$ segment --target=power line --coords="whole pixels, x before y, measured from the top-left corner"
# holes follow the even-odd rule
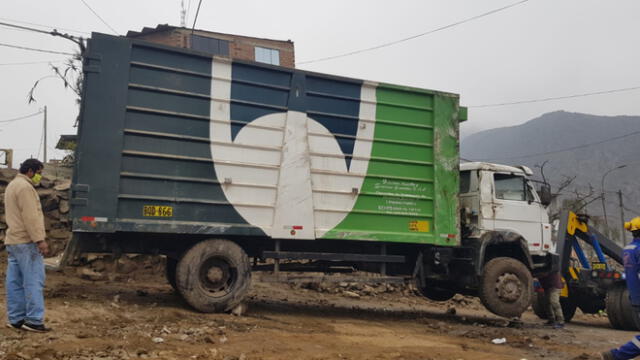
[[[49,60],[51,61],[45,61],[29,62],[25,62],[5,63],[0,63],[0,66],[8,66],[23,65],[42,64],[57,63],[64,62],[64,60]]]
[[[0,120],[0,123],[7,123],[16,121],[28,118],[41,114],[44,111],[38,111],[38,112],[23,116],[10,119]]]
[[[199,13],[200,8],[202,1],[203,0],[199,0],[199,1],[197,9],[194,20],[192,28],[192,34],[193,34]]]
[[[600,144],[640,134],[640,131],[636,131],[627,134],[610,138],[596,142],[562,149],[552,151],[530,154],[523,155],[519,156],[507,157],[499,157],[493,158],[477,159],[473,161],[498,160],[503,160],[520,159],[533,157],[563,152],[570,151]]]
[[[4,18],[0,18],[0,20],[6,21],[10,21],[15,23],[31,25],[43,27],[51,29],[57,29],[66,31],[73,32],[80,34],[84,34],[89,35],[90,33],[88,32],[77,30],[67,28],[57,27],[54,26],[35,23],[16,20]]]
[[[15,45],[10,44],[0,43],[0,46],[2,46],[19,49],[24,50],[40,52],[64,55],[74,56],[74,54],[65,52],[61,52],[57,51],[49,50],[34,48],[26,47]]]
[[[118,35],[121,35],[112,27],[95,11],[84,1],[86,0],[81,0],[81,1],[97,18],[113,32]]]
[[[426,32],[382,44],[371,47],[353,51],[337,55],[299,62],[298,65],[312,63],[330,60],[345,57],[386,47],[394,45],[438,32],[469,22],[497,13],[527,2],[529,0],[521,0],[521,1],[499,8],[453,23],[430,30]]]
[[[640,85],[635,87],[622,88],[607,90],[577,94],[563,96],[534,99],[500,103],[480,105],[476,105],[466,106],[469,108],[483,108],[503,106],[533,103],[552,101],[566,99],[575,98],[598,95],[607,94],[637,90],[640,90]]]

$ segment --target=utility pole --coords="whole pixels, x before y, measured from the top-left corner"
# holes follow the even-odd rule
[[[45,104],[44,109],[44,126],[43,130],[44,146],[44,162],[46,165],[47,161],[47,107]]]
[[[618,189],[618,194],[620,210],[621,228],[621,233],[622,245],[625,246],[626,244],[626,236],[624,222],[625,224],[624,211],[623,200],[622,195],[622,191]]]

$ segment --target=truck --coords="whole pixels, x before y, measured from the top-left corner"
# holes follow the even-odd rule
[[[61,265],[83,253],[131,253],[164,255],[167,259],[166,275],[169,282],[191,307],[202,312],[230,311],[242,301],[249,289],[252,270],[267,270],[278,276],[292,270],[355,271],[375,273],[374,281],[411,281],[426,298],[443,302],[457,294],[478,296],[489,311],[504,317],[519,317],[531,303],[533,275],[549,270],[559,259],[553,252],[551,229],[545,207],[551,197],[547,186],[535,187],[528,168],[482,163],[459,163],[459,125],[468,115],[456,94],[329,75],[227,58],[94,32],[83,55],[84,80],[70,199],[73,236]]]

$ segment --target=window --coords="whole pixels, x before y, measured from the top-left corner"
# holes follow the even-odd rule
[[[227,40],[223,40],[214,38],[195,35],[191,35],[191,49],[215,55],[229,56],[229,43]]]
[[[470,192],[471,172],[472,171],[463,171],[461,172],[460,173],[460,193],[462,194]]]
[[[524,201],[526,200],[526,189],[524,179],[522,176],[511,175],[507,174],[494,174],[495,194],[497,199],[509,200]]]
[[[279,56],[279,50],[267,48],[260,47],[256,46],[255,49],[255,61],[258,62],[274,65],[280,65]]]

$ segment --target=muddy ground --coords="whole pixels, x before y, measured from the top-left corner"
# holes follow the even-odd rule
[[[628,340],[634,333],[609,329],[607,317],[577,314],[575,320],[563,330],[553,330],[540,325],[541,321],[531,313],[525,314],[521,327],[510,327],[508,322],[485,311],[477,301],[458,296],[454,302],[436,303],[415,295],[403,288],[367,288],[363,291],[349,291],[349,283],[326,288],[267,282],[259,274],[254,274],[252,290],[247,302],[248,309],[243,315],[223,314],[202,314],[189,309],[165,282],[161,262],[139,268],[122,266],[115,269],[100,263],[98,269],[68,267],[61,273],[48,273],[46,289],[47,324],[55,330],[46,334],[37,334],[5,328],[0,328],[0,359],[215,359],[424,359],[487,359],[597,359],[598,352]],[[4,279],[7,253],[0,253],[0,276]],[[0,312],[5,320],[4,288],[0,287]],[[492,345],[492,339],[506,338],[506,344]]]

